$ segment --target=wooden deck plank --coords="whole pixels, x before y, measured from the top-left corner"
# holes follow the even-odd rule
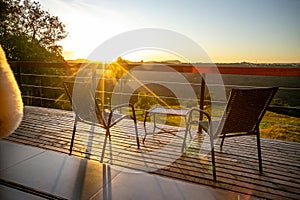
[[[134,129],[131,122],[123,121],[125,122],[112,129],[112,133],[111,142],[108,142],[105,151],[104,162],[110,163],[114,167],[118,167],[145,171],[163,176],[187,181],[248,195],[252,197],[274,199],[300,199],[300,144],[298,143],[265,139],[261,139],[263,164],[263,174],[259,176],[258,169],[257,152],[255,138],[250,137],[230,138],[226,139],[222,152],[217,143],[215,147],[216,151],[217,183],[212,182],[210,155],[204,152],[209,152],[209,144],[204,141],[202,135],[195,137],[197,134],[193,133],[195,138],[187,151],[183,155],[181,151],[182,139],[178,136],[182,136],[183,132],[176,133],[177,136],[168,133],[148,135],[145,144],[141,142],[144,135],[144,129],[142,123],[138,124],[141,146],[140,150],[137,149],[134,133]],[[73,112],[59,110],[35,107],[25,107],[25,114],[21,125],[7,140],[63,153],[68,153],[73,125]],[[104,131],[97,127],[92,135],[90,127],[83,124],[78,124],[78,134],[76,134],[73,155],[91,159],[100,160],[104,138]],[[200,148],[204,154],[199,154]],[[151,126],[150,122],[147,126]]]

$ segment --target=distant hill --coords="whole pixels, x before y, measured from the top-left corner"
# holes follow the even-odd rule
[[[91,61],[87,59],[83,58],[79,58],[75,60],[67,60],[68,63],[90,63]]]

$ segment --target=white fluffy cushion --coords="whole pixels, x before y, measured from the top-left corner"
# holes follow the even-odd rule
[[[0,138],[7,136],[14,132],[14,131],[19,125],[22,119],[23,113],[23,104],[20,91],[16,81],[10,67],[7,62],[4,52],[0,44]]]

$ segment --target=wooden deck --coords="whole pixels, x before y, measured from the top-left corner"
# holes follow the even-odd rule
[[[139,170],[172,178],[183,180],[217,188],[223,190],[230,191],[247,195],[252,198],[275,199],[300,199],[300,143],[261,139],[264,175],[259,175],[255,139],[251,137],[229,138],[226,140],[222,152],[216,144],[216,155],[217,183],[212,182],[210,155],[208,153],[209,147],[206,141],[200,136],[193,134],[194,139],[188,142],[190,145],[186,153],[182,154],[181,151],[182,140],[181,138],[182,132],[178,132],[173,135],[168,133],[148,135],[145,144],[141,144],[141,150],[137,150],[133,127],[131,121],[125,121],[120,125],[115,127],[112,132],[111,142],[108,142],[105,151],[104,163],[109,163],[114,167],[119,167]],[[20,127],[9,137],[6,140],[38,147],[63,153],[68,153],[73,125],[73,116],[72,112],[59,110],[36,107],[25,107],[25,113],[23,121]],[[78,132],[75,143],[73,155],[79,156],[85,158],[99,160],[103,149],[102,148],[104,139],[103,130],[97,127],[91,132],[91,127],[87,126],[83,124],[79,124]],[[142,123],[138,124],[140,138],[144,137],[144,129]]]

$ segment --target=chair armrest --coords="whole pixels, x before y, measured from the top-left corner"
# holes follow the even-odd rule
[[[129,116],[133,119],[136,120],[136,116],[135,109],[133,105],[129,103],[124,103],[126,104],[120,104],[113,107],[112,106],[111,113],[110,112],[111,116],[113,113],[117,111],[118,113],[118,109],[125,108],[129,108],[132,112],[132,114],[128,113],[130,114],[126,114]]]
[[[198,123],[202,120],[199,119],[195,120],[193,120],[193,114],[196,112],[200,114],[198,115],[203,114],[207,117],[207,118],[210,124],[211,120],[211,117],[209,113],[201,109],[194,107],[196,108],[191,108],[189,112],[188,113],[188,123]]]
[[[130,107],[128,108],[133,108],[134,109],[132,104],[128,103],[124,103],[126,104],[121,104],[114,106],[113,106],[111,110],[113,111],[118,109],[128,107],[126,108]]]
[[[187,116],[187,122],[188,126],[195,125],[199,125],[207,132],[208,132],[211,122],[211,118],[210,114],[203,110],[195,107],[195,108],[190,109]],[[207,120],[200,120],[200,114],[202,114],[206,116]],[[195,119],[195,116],[193,119],[193,116],[196,112],[199,116],[199,118]]]

